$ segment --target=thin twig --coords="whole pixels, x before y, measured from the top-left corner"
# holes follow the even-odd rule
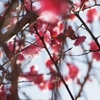
[[[65,86],[72,100],[74,100],[74,98],[68,86],[62,76],[57,65],[57,61],[56,63],[55,61],[52,57],[44,41],[44,38],[40,36],[40,34],[38,32],[36,26],[35,28],[35,24],[34,27],[36,31],[37,34],[41,40],[44,46],[44,47],[48,54],[50,58],[55,66],[60,78]]]

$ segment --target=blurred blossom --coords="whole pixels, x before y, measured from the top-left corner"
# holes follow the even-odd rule
[[[100,51],[96,51],[98,52],[92,52],[92,58],[97,61],[100,61]],[[97,45],[93,40],[90,44],[90,50],[98,50],[99,49]]]
[[[50,21],[50,22],[56,18],[53,17],[58,16],[63,16],[61,17],[66,16],[67,16],[67,12],[71,10],[72,8],[70,1],[62,0],[40,0],[41,7],[39,11],[40,14],[45,16],[45,19]]]
[[[94,21],[99,19],[99,14],[96,8],[92,8],[88,10],[87,13],[87,21],[88,23],[92,23]]]

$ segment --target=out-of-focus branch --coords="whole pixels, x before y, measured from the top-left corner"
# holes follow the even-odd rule
[[[12,60],[10,62],[12,71],[11,72],[11,78],[12,88],[11,92],[12,90],[11,96],[12,94],[12,100],[19,100],[18,93],[18,86],[17,82],[19,74],[19,66],[17,66],[16,61],[18,56],[17,56]],[[12,58],[13,54],[14,53],[9,52],[7,45],[5,45],[7,44],[3,45],[4,52],[5,52],[7,57],[10,59]]]
[[[21,67],[16,64],[16,63],[18,56],[19,55],[14,56],[14,53],[9,51],[7,45],[5,43],[15,35],[17,35],[19,31],[21,31],[25,25],[29,23],[34,22],[37,18],[38,17],[35,12],[27,12],[29,13],[25,13],[27,14],[21,17],[23,18],[15,24],[13,28],[9,30],[4,34],[3,35],[0,31],[0,46],[2,46],[6,55],[9,60],[11,67],[11,79],[10,77],[11,85],[11,90],[12,100],[19,100],[18,91],[18,84],[17,81],[18,83],[18,78],[20,71],[19,73],[20,68]],[[12,7],[9,7],[7,11],[10,11],[9,12],[7,12],[5,16],[4,15],[4,19],[1,24],[2,24],[1,26],[2,28],[2,26],[5,21],[5,19],[9,14]],[[13,2],[14,3],[18,3],[13,1],[15,0],[13,0],[11,4],[11,6],[14,6]],[[12,58],[13,56],[13,60]]]
[[[5,21],[5,20],[7,16],[7,14],[8,16],[10,12],[13,8],[14,6],[15,8],[15,4],[19,1],[17,0],[12,0],[12,1],[8,8],[5,10],[3,18],[0,22],[0,30],[2,26]],[[1,32],[1,29],[0,31]],[[0,33],[0,34],[1,34],[2,33]]]
[[[80,97],[82,91],[85,84],[86,83],[89,76],[89,73],[92,67],[92,63],[90,61],[88,68],[88,70],[83,83],[82,82],[81,87],[79,91],[77,96],[76,96],[75,100],[77,100],[78,97]]]
[[[92,67],[92,60],[90,63],[88,60],[86,55],[86,57],[88,66],[88,70],[84,80],[82,84],[81,83],[81,87],[75,99],[76,100],[77,100],[78,97],[80,97],[82,91],[85,84],[86,83],[89,76],[90,71]],[[100,49],[100,45],[97,39],[93,34],[91,30],[90,30],[86,24],[80,16],[79,13],[75,13],[76,17],[79,19],[86,29],[90,35],[97,45],[99,49],[96,51],[99,51]],[[84,49],[84,48],[83,47],[83,49]]]
[[[30,12],[25,15],[23,17],[19,22],[16,23],[18,24],[16,24],[14,29],[5,33],[6,34],[0,34],[0,46],[3,46],[1,45],[5,43],[15,35],[17,35],[19,31],[21,31],[24,26],[32,21],[34,21],[38,18],[38,14],[37,16],[35,12]]]
[[[87,73],[84,79],[83,83],[81,83],[81,86],[79,91],[76,97],[75,96],[75,100],[77,100],[78,97],[80,97],[81,93],[83,90],[84,86],[86,83],[89,77],[90,72],[92,68],[92,61],[89,61],[88,56],[86,54],[85,56],[87,63],[88,66]],[[85,49],[83,45],[81,45],[81,47],[83,50],[84,52],[85,50]]]

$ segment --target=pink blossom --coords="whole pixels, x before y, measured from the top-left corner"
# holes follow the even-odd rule
[[[67,79],[70,78],[73,80],[78,77],[79,71],[78,67],[73,64],[69,63],[67,63],[68,69],[69,67],[69,72],[67,78]]]
[[[40,48],[36,46],[32,45],[29,46],[21,53],[26,55],[29,56],[34,56],[38,54],[39,54]]]
[[[90,23],[91,23],[99,18],[99,14],[96,8],[93,8],[87,11],[87,22]]]
[[[73,40],[77,39],[76,38],[76,34],[75,36],[74,31],[71,26],[67,26],[66,33],[66,37],[68,37]]]
[[[100,52],[96,51],[98,52],[92,52],[92,58],[96,60],[96,61],[100,61]],[[97,45],[93,40],[90,44],[90,50],[98,50],[98,46]]]
[[[18,58],[16,63],[18,64],[22,64],[25,60],[25,57],[21,54],[19,54]]]
[[[49,13],[49,22],[50,21],[52,21],[55,17],[56,16],[60,16],[58,15],[62,16],[66,16],[66,13],[71,9],[71,5],[69,4],[70,2],[66,0],[40,0],[41,7],[39,11],[40,15],[41,14],[45,13],[45,18],[47,18]],[[50,19],[51,19],[52,20],[50,20]],[[46,17],[46,16],[47,16],[47,17]]]
[[[81,36],[77,37],[77,38],[74,44],[76,46],[80,45],[85,41],[86,37],[87,36]]]
[[[97,45],[93,40],[89,45],[90,45],[90,50],[98,50],[99,49]]]

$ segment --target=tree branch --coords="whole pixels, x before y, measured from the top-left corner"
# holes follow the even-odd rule
[[[32,21],[34,21],[38,18],[38,14],[37,16],[35,12],[30,12],[28,13],[22,17],[22,19],[18,22],[17,23],[15,26],[16,27],[12,30],[7,31],[5,34],[0,34],[0,46],[2,46],[4,44],[15,35],[17,35],[19,31],[21,31],[24,26]]]
[[[98,41],[97,40],[97,39],[93,34],[86,24],[79,15],[80,14],[75,13],[76,17],[80,20],[86,29],[89,33],[90,35],[93,39],[97,45],[100,51],[100,45]]]
[[[59,70],[59,68],[57,64],[53,58],[52,57],[44,41],[44,38],[40,36],[38,32],[36,27],[34,26],[35,29],[37,34],[41,40],[44,46],[44,47],[48,54],[50,58],[55,66],[59,76],[61,80],[65,86],[72,100],[74,100],[74,98],[68,86],[62,76]]]

